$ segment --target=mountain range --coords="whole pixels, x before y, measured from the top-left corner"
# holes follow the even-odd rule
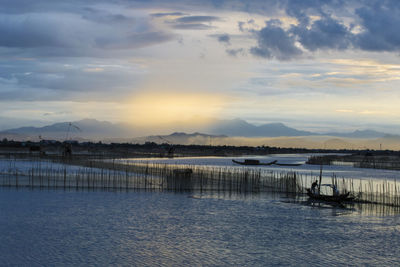
[[[229,136],[256,137],[268,137],[291,136],[305,136],[314,135],[316,134],[308,131],[303,131],[292,128],[287,126],[282,123],[270,123],[257,126],[249,123],[244,120],[240,119],[235,119],[231,120],[219,120],[213,123],[205,129],[206,132],[212,134],[221,134]]]
[[[65,122],[57,123],[42,127],[23,127],[6,130],[0,132],[0,138],[36,140],[40,138],[45,139],[50,139],[63,140],[67,139],[82,140],[126,139],[137,138],[141,136],[146,136],[152,133],[140,128],[124,124],[112,123],[105,121],[100,121],[93,119],[83,119],[83,120],[72,122]],[[384,133],[372,130],[358,130],[348,133],[341,133],[333,132],[325,134],[307,131],[299,130],[287,126],[282,123],[270,123],[257,126],[240,119],[235,119],[231,120],[214,120],[198,129],[195,129],[197,132],[184,138],[193,138],[193,136],[207,138],[208,136],[217,137],[225,136],[236,137],[288,137],[311,136],[328,136],[348,138],[382,138],[389,135]],[[181,139],[186,133],[178,132],[173,134],[170,138],[174,138],[178,135]],[[156,132],[152,134],[158,138],[158,134],[164,134]],[[199,132],[208,133],[206,134],[200,134]]]
[[[27,138],[32,140],[43,139],[50,139],[63,140],[67,139],[82,140],[100,140],[107,137],[129,137],[132,132],[127,126],[120,124],[115,124],[105,121],[100,121],[93,119],[84,119],[78,121],[57,123],[42,127],[35,127],[31,126],[27,127],[23,127],[5,130],[0,132],[0,137],[8,135],[9,136],[13,135],[18,138]]]
[[[150,142],[175,144],[222,145],[232,145],[239,146],[243,145],[258,146],[311,148],[346,149],[383,149],[400,150],[400,136],[387,134],[369,129],[343,133],[334,132],[323,134],[315,132],[299,130],[287,126],[281,123],[270,123],[257,126],[240,119],[226,120],[211,120],[206,124],[183,124],[173,127],[161,127],[157,129],[142,128],[124,124],[113,123],[91,119],[86,119],[78,121],[57,123],[42,127],[23,127],[0,131],[0,139],[6,138],[10,140],[26,140],[39,141],[40,139],[55,140],[100,141],[107,143],[139,143]]]

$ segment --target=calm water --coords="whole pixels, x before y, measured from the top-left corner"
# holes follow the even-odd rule
[[[276,160],[280,163],[301,163],[301,166],[290,167],[273,165],[269,166],[245,166],[245,168],[253,168],[277,172],[282,172],[295,171],[301,174],[313,176],[319,176],[320,170],[320,165],[309,165],[305,163],[311,155],[318,155],[316,154],[273,154],[265,156],[254,156],[232,157],[192,157],[164,159],[157,158],[145,159],[123,159],[119,161],[124,162],[131,163],[138,162],[147,162],[168,164],[187,165],[214,166],[222,166],[232,168],[244,168],[242,166],[232,162],[232,158],[240,161],[244,161],[244,159],[255,159],[265,163]],[[386,180],[395,180],[400,179],[400,171],[376,169],[356,168],[349,166],[329,166],[325,165],[323,168],[323,176],[329,178],[335,175],[339,178]]]
[[[286,265],[298,266],[353,265],[367,265],[392,266],[400,264],[400,215],[365,215],[353,210],[331,207],[320,208],[297,203],[280,195],[253,195],[237,197],[153,192],[126,192],[39,190],[0,188],[0,265],[5,266],[48,266],[73,265],[77,266],[96,265],[148,266],[251,266]]]

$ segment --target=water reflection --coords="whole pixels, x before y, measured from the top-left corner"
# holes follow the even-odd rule
[[[390,205],[378,204],[365,203],[345,202],[341,203],[335,202],[330,202],[319,200],[312,199],[307,197],[301,197],[290,200],[285,200],[282,202],[301,205],[316,209],[326,210],[330,210],[332,216],[354,215],[371,216],[392,216],[400,214],[400,207]]]
[[[390,205],[366,203],[347,202],[339,203],[312,199],[305,195],[287,194],[276,192],[245,193],[229,192],[209,192],[205,193],[193,192],[188,196],[188,198],[200,200],[205,199],[216,199],[236,201],[271,201],[304,206],[313,209],[330,211],[330,216],[347,216],[352,215],[359,216],[357,215],[368,216],[389,216],[400,215],[400,207]]]
[[[399,266],[398,247],[400,240],[398,229],[400,216],[385,217],[371,216],[358,216],[360,210],[357,205],[345,207],[328,206],[324,203],[307,204],[309,198],[277,193],[241,194],[234,193],[160,192],[139,190],[109,192],[105,190],[49,190],[2,188],[0,195],[0,263],[6,266],[31,266],[33,261],[39,266],[191,266],[299,266],[366,265]],[[379,209],[362,206],[361,214],[369,214],[370,210],[379,215]]]

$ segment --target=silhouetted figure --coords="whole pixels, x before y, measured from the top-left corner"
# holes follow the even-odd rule
[[[336,196],[340,195],[339,194],[339,191],[336,186],[337,185],[333,185],[332,187],[333,191],[333,195]]]
[[[312,184],[311,188],[311,192],[314,194],[316,194],[316,189],[318,186],[318,182],[316,179]]]

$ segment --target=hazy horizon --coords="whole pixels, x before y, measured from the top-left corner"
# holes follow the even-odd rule
[[[386,135],[386,133],[366,131],[342,132],[333,132],[326,134],[315,132],[305,132],[280,124],[274,123],[256,126],[239,119],[231,120],[217,120],[210,124],[198,125],[191,125],[192,129],[187,125],[181,125],[181,129],[172,127],[168,124],[161,128],[139,128],[126,125],[112,124],[108,122],[91,119],[86,119],[81,121],[73,122],[72,127],[66,121],[63,125],[48,125],[44,128],[26,127],[7,132],[0,132],[0,138],[6,138],[12,140],[26,141],[55,140],[63,141],[67,139],[83,142],[88,141],[111,143],[138,143],[153,142],[161,144],[167,142],[171,144],[194,145],[210,145],[261,146],[318,149],[353,149],[400,150],[400,135]]]
[[[130,122],[132,123],[122,122],[116,122],[101,120],[94,118],[84,118],[73,121],[56,121],[52,122],[48,121],[30,121],[28,120],[14,121],[7,126],[9,124],[4,124],[0,127],[0,131],[4,131],[21,128],[30,127],[38,128],[45,127],[60,123],[94,122],[99,123],[111,123],[110,127],[115,126],[123,126],[128,128],[144,130],[143,135],[160,134],[164,134],[176,132],[194,133],[195,132],[207,133],[209,126],[224,122],[225,123],[230,122],[232,123],[236,121],[247,123],[253,126],[257,127],[265,125],[280,124],[301,131],[306,131],[321,135],[333,133],[352,133],[356,131],[372,130],[388,134],[399,135],[394,131],[385,131],[373,124],[362,127],[357,127],[353,125],[351,127],[347,128],[324,125],[305,126],[298,123],[286,123],[279,121],[273,121],[275,120],[260,122],[255,122],[247,121],[241,118],[225,119],[208,117],[199,119],[198,116],[196,120],[185,120],[162,123],[159,123],[156,127],[152,125]],[[299,128],[293,125],[300,125]]]

